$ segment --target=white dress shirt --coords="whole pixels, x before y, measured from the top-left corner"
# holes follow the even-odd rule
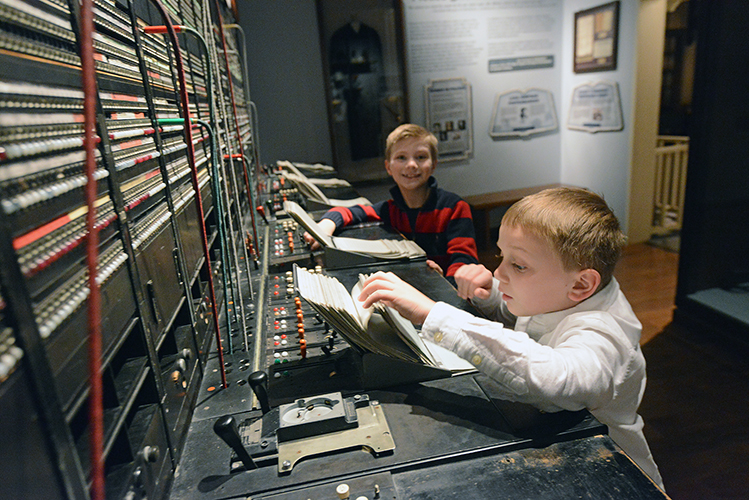
[[[491,296],[484,300],[475,298],[471,301],[482,313],[503,323],[480,318],[442,302],[436,303],[421,329],[424,337],[456,353],[499,384],[505,399],[530,404],[546,412],[587,409],[602,423],[608,426],[610,436],[662,490],[662,480],[643,434],[643,421],[637,412],[646,384],[645,360],[639,346],[641,325],[615,279],[597,293],[573,307],[565,310],[528,317],[514,317],[507,310],[495,280]]]

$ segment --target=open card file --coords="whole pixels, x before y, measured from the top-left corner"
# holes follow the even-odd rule
[[[353,346],[360,350],[419,364],[423,364],[449,371],[454,374],[475,371],[475,367],[452,352],[422,338],[416,330],[412,323],[404,318],[394,309],[379,303],[368,309],[363,308],[358,299],[366,276],[359,274],[359,280],[350,292],[334,277],[313,273],[294,265],[295,283],[300,295],[334,328]]]
[[[426,257],[424,250],[411,240],[393,240],[389,239],[367,240],[327,235],[300,205],[292,201],[284,201],[284,210],[310,233],[322,246],[335,248],[339,250],[386,259],[402,259],[407,258],[411,259]]]
[[[298,168],[292,163],[288,161],[278,161],[277,165],[283,169],[284,173],[284,177],[294,184],[295,186],[304,197],[323,205],[333,206],[343,206],[348,207],[356,205],[370,205],[371,203],[368,199],[361,197],[348,200],[331,199],[324,194],[319,186],[328,187],[350,187],[350,183],[341,179],[313,179],[309,178]],[[324,166],[317,166],[321,168]]]

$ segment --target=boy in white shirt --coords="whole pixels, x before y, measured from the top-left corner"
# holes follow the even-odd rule
[[[394,308],[415,324],[422,324],[422,336],[455,352],[498,383],[507,399],[531,404],[546,412],[587,408],[598,420],[608,426],[610,436],[662,490],[662,480],[642,432],[643,421],[637,412],[646,384],[645,361],[639,346],[641,326],[612,273],[625,241],[616,218],[602,198],[587,190],[572,188],[554,188],[526,197],[509,208],[502,220],[497,244],[501,260],[494,274],[481,265],[464,265],[454,274],[459,296],[470,300],[482,313],[496,321],[479,318],[447,304],[433,301],[393,274],[378,272],[368,279],[359,298],[366,308],[379,301]]]

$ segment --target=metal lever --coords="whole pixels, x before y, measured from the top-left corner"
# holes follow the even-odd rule
[[[248,381],[261,406],[262,413],[265,414],[270,410],[269,400],[267,390],[268,380],[268,376],[263,370],[258,370],[249,375]]]
[[[235,420],[231,414],[218,419],[214,424],[214,431],[227,445],[231,447],[238,457],[243,463],[247,471],[258,468],[252,458],[243,446]]]

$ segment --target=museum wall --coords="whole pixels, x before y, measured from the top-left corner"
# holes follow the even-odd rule
[[[265,163],[288,159],[306,162],[320,162],[328,164],[333,163],[324,89],[315,0],[239,0],[240,22],[247,38],[249,76],[252,99],[258,109],[261,160]],[[242,15],[243,11],[252,15]]]
[[[543,33],[535,39],[545,38],[546,46],[541,53],[553,56],[553,67],[490,72],[486,63],[489,58],[503,59],[503,49],[498,38],[482,39],[480,30],[460,39],[458,30],[475,26],[487,33],[490,18],[498,18],[497,13],[526,18],[533,13],[526,8],[517,9],[517,2],[461,0],[409,1],[403,2],[410,121],[426,125],[424,87],[430,80],[444,78],[465,78],[471,87],[473,143],[468,159],[441,162],[436,175],[441,184],[464,196],[486,192],[557,182],[585,186],[603,194],[626,227],[627,199],[631,155],[636,33],[639,0],[620,0],[617,66],[615,70],[576,74],[573,70],[574,32],[574,13],[607,3],[599,0],[568,0],[533,2],[541,14],[555,17],[545,28],[535,23],[529,28]],[[333,162],[325,98],[316,5],[313,0],[281,0],[270,3],[259,0],[242,0],[253,18],[239,18],[248,37],[251,97],[258,107],[261,157],[264,162],[286,159],[307,162]],[[553,97],[558,124],[555,130],[524,136],[490,137],[490,130],[497,93],[538,88],[549,91]],[[600,80],[614,81],[619,87],[623,125],[622,130],[596,133],[568,129],[566,123],[573,89],[579,85]],[[462,42],[467,51],[462,61],[455,53],[431,53],[413,38],[431,36],[422,23],[436,23],[463,18],[468,22],[443,32],[453,40],[437,37],[423,42],[445,46],[445,41]],[[454,13],[440,12],[434,8],[439,5],[463,7]],[[441,58],[441,64],[430,68],[426,57]],[[516,52],[521,56],[540,52],[531,50]],[[493,30],[501,26],[501,20],[494,20]],[[471,10],[490,9],[480,15]]]
[[[424,89],[432,80],[462,78],[470,85],[472,104],[473,145],[469,159],[451,161],[447,157],[439,166],[437,176],[442,183],[463,195],[497,191],[560,181],[560,137],[558,125],[546,132],[527,130],[516,135],[507,130],[524,128],[521,107],[502,106],[500,112],[517,111],[517,115],[505,120],[497,116],[496,122],[507,122],[507,126],[494,126],[497,95],[516,90],[522,92],[535,88],[548,91],[554,100],[552,111],[558,114],[562,71],[561,37],[562,29],[562,2],[547,2],[541,6],[517,8],[517,2],[473,2],[469,0],[426,2],[410,0],[405,3],[407,63],[409,84],[411,121],[426,123]],[[507,59],[541,54],[551,59],[551,66],[537,69],[521,69],[523,61],[513,64]],[[495,137],[489,136],[495,127]]]
[[[635,88],[636,52],[637,33],[636,28],[640,0],[621,0],[620,5],[618,62],[616,71],[575,74],[572,70],[574,12],[602,4],[594,0],[564,0],[564,12],[563,53],[566,58],[562,61],[561,104],[561,116],[566,118],[568,114],[572,89],[582,83],[604,79],[616,82],[619,88],[623,118],[623,129],[618,132],[588,133],[560,127],[561,157],[560,182],[587,187],[603,195],[626,229],[630,168],[632,160],[633,120]]]

